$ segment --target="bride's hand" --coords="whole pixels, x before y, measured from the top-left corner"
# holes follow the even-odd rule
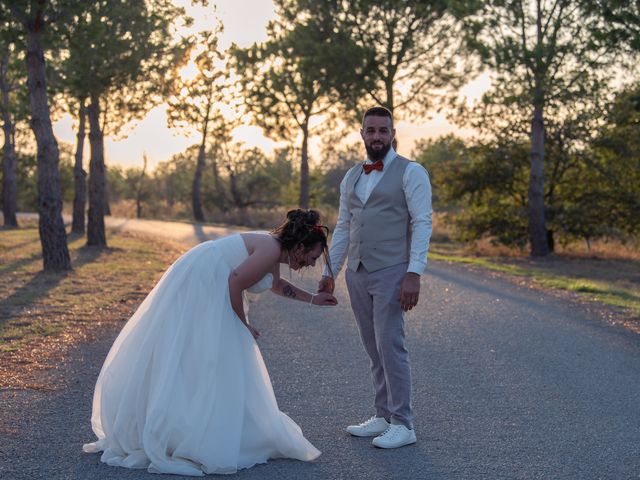
[[[254,338],[255,339],[257,339],[259,336],[260,338],[260,332],[255,328],[249,324],[245,324],[245,325],[248,329]]]
[[[312,301],[312,305],[325,306],[333,306],[337,305],[338,301],[332,294],[324,292],[319,292],[321,293],[314,294]]]

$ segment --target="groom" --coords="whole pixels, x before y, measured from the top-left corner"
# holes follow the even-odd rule
[[[384,107],[373,107],[365,112],[360,132],[367,152],[367,161],[350,168],[340,185],[340,201],[338,218],[330,250],[330,262],[336,275],[348,256],[345,276],[351,303],[363,345],[371,361],[371,370],[375,393],[375,415],[358,425],[348,426],[346,430],[352,435],[362,437],[375,437],[372,442],[374,446],[382,448],[396,448],[416,442],[411,405],[411,374],[408,352],[405,347],[404,320],[403,312],[410,310],[419,302],[420,276],[424,271],[431,232],[431,188],[427,172],[422,166],[397,154],[392,147],[395,131],[391,112]],[[333,293],[335,283],[326,269],[317,290]]]

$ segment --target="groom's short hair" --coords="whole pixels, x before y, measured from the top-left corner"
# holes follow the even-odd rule
[[[391,123],[393,128],[393,118],[392,114],[390,110],[382,106],[376,106],[368,109],[365,112],[362,119],[362,125],[364,126],[365,119],[369,116],[387,117],[391,119]]]

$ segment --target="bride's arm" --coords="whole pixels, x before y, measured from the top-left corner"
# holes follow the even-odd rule
[[[295,286],[283,279],[274,277],[274,281],[271,290],[275,293],[281,296],[292,299],[303,301],[308,303],[311,302],[313,294],[299,288]]]
[[[279,248],[274,242],[264,241],[258,244],[248,258],[229,274],[228,284],[231,306],[242,322],[246,325],[248,325],[244,310],[242,296],[242,292],[258,281],[262,278],[277,265],[279,254]]]
[[[301,289],[282,279],[274,276],[274,281],[271,290],[275,293],[284,297],[302,301],[316,305],[336,305],[337,301],[333,295],[326,293],[316,293],[314,294]]]

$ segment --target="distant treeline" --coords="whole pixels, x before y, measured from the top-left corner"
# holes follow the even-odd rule
[[[267,41],[244,48],[219,49],[220,23],[203,32],[186,33],[193,20],[170,0],[129,1],[125,0],[15,0],[0,2],[0,96],[3,132],[2,207],[6,227],[17,227],[16,211],[21,203],[33,205],[35,187],[45,269],[71,269],[62,216],[62,194],[68,197],[69,165],[53,133],[51,121],[67,111],[76,119],[77,143],[66,158],[73,158],[73,232],[86,233],[88,245],[107,246],[103,215],[108,214],[109,198],[134,196],[139,216],[187,205],[194,221],[207,221],[207,212],[228,209],[265,208],[269,205],[334,203],[339,173],[357,157],[342,141],[356,128],[363,109],[376,103],[392,111],[396,120],[421,118],[438,108],[446,108],[451,122],[475,132],[475,138],[464,141],[451,137],[423,143],[414,153],[432,173],[437,207],[449,211],[461,238],[474,239],[487,235],[503,243],[528,246],[532,256],[548,255],[558,240],[612,236],[637,239],[639,211],[638,94],[637,69],[640,46],[640,3],[614,0],[461,0],[274,0],[277,18],[269,24]],[[156,170],[122,171],[104,164],[104,135],[121,135],[128,125],[160,104],[166,105],[169,127],[199,132],[199,143]],[[288,141],[292,147],[271,157],[233,145],[231,132],[238,124],[251,122],[272,139]],[[489,72],[492,87],[473,105],[459,96],[460,88],[482,72]],[[319,136],[325,146],[319,168],[309,161],[309,139]],[[87,137],[90,147],[88,170],[82,154]]]

